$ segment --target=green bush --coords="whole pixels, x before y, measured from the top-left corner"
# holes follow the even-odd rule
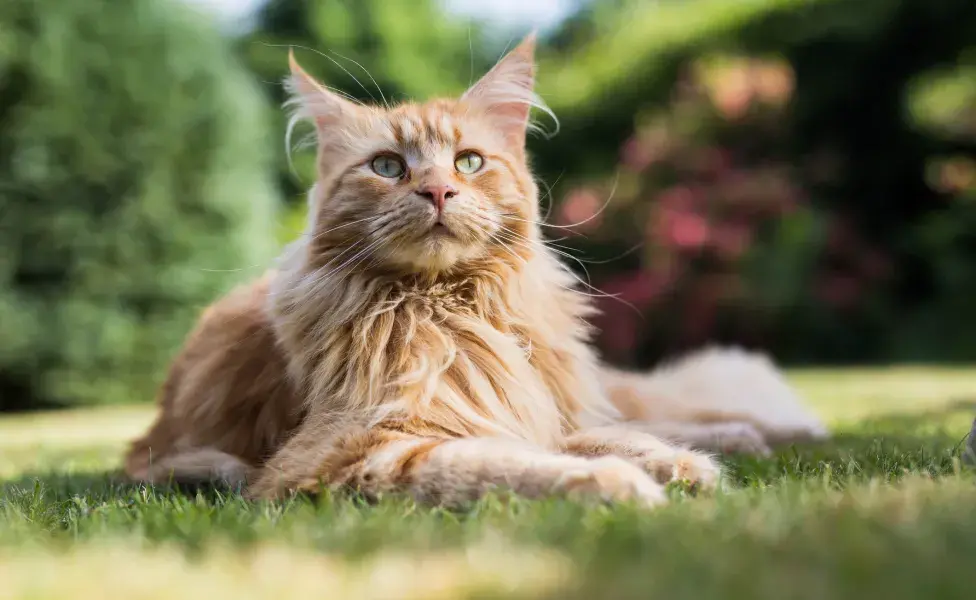
[[[234,281],[258,273],[274,249],[273,214],[276,207],[269,150],[277,142],[266,137],[266,110],[259,95],[214,30],[184,4],[159,0],[3,0],[0,11],[0,410],[68,404],[148,400],[163,368],[187,332],[197,310]]]

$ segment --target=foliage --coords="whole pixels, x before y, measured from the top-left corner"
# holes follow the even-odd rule
[[[677,0],[649,3],[638,0],[596,0],[551,36],[552,50],[542,49],[539,88],[541,94],[560,118],[562,126],[556,141],[538,141],[533,147],[540,173],[550,182],[561,175],[561,181],[565,186],[584,178],[602,175],[613,168],[620,144],[632,132],[635,115],[650,106],[661,106],[667,103],[673,86],[686,60],[721,47],[745,25],[769,13],[789,12],[812,0],[745,0],[734,2],[722,0]]]
[[[782,312],[791,310],[806,293],[819,249],[808,247],[822,225],[806,205],[798,167],[774,158],[787,142],[782,124],[784,110],[794,90],[790,67],[778,62],[720,57],[696,61],[675,87],[671,105],[638,116],[638,127],[621,148],[619,170],[609,189],[581,188],[564,198],[555,218],[574,233],[587,235],[572,244],[589,256],[602,246],[638,249],[629,262],[615,260],[603,268],[599,289],[611,296],[599,299],[604,313],[598,320],[603,348],[611,358],[627,361],[641,347],[645,353],[669,354],[724,337],[766,346]],[[842,303],[848,300],[832,288],[824,293],[826,302]]]
[[[620,26],[584,29],[582,46],[565,52],[544,88],[563,120],[563,136],[536,148],[546,180],[559,180],[555,196],[564,198],[563,211],[587,218],[614,189],[615,193],[599,227],[568,243],[601,260],[589,270],[597,287],[635,299],[644,324],[608,301],[603,346],[618,360],[641,363],[710,338],[762,346],[789,360],[829,362],[907,359],[970,359],[976,356],[976,321],[963,298],[972,297],[976,254],[970,227],[976,213],[971,197],[976,151],[969,80],[976,47],[976,5],[962,0],[890,2],[884,0],[716,3],[705,1],[651,6],[622,2],[621,12],[602,17]],[[749,203],[785,202],[788,212],[757,214],[730,195]],[[627,261],[607,263],[605,259],[643,240],[646,252]],[[713,247],[735,245],[734,259]]]
[[[267,177],[266,140],[260,96],[214,32],[182,4],[152,0],[63,2],[58,0],[6,0],[0,4],[0,141],[0,410],[49,404],[145,400],[151,397],[155,380],[186,332],[198,308],[228,286],[241,269],[265,260],[273,242],[269,226],[276,201]]]

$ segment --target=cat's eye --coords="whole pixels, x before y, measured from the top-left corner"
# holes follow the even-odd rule
[[[371,163],[371,167],[374,172],[379,175],[386,178],[400,178],[405,172],[405,166],[403,160],[398,156],[387,154],[382,154],[374,158]]]
[[[480,170],[484,163],[484,158],[476,152],[468,151],[458,155],[455,160],[455,166],[458,172],[465,174],[472,174]]]

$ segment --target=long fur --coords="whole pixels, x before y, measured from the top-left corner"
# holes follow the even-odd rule
[[[736,348],[710,347],[662,365],[650,373],[633,373],[605,368],[602,374],[604,386],[614,402],[627,418],[637,421],[698,424],[745,423],[753,427],[771,444],[817,440],[828,436],[827,429],[805,405],[767,356]]]
[[[314,81],[292,60],[292,83],[298,115],[314,123],[318,147],[318,180],[309,195],[310,214],[305,233],[285,251],[276,270],[211,306],[175,363],[160,398],[162,412],[150,432],[134,444],[125,464],[128,474],[140,480],[238,478],[251,497],[271,497],[297,490],[354,487],[370,496],[403,490],[425,501],[456,505],[500,486],[531,496],[562,494],[654,505],[665,500],[662,484],[682,478],[704,489],[720,484],[720,468],[707,454],[691,449],[761,451],[777,434],[822,433],[766,362],[729,352],[706,354],[646,377],[602,368],[590,344],[590,298],[573,290],[575,278],[546,245],[540,232],[537,189],[523,155],[529,108],[539,102],[532,91],[534,42],[529,38],[459,99],[379,108],[351,103]],[[481,154],[484,166],[467,174],[455,169],[456,156],[474,150]],[[371,170],[375,156],[393,156],[403,173],[389,178]],[[424,198],[430,186],[452,190],[450,201],[435,205]]]

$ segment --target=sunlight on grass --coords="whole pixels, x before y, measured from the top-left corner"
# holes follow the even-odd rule
[[[0,417],[0,478],[12,477],[21,473],[55,469],[61,472],[86,471],[116,467],[127,443],[143,432],[151,422],[155,411],[151,405],[81,409]]]
[[[0,449],[20,448],[34,446],[52,445],[62,447],[82,447],[100,444],[123,442],[142,432],[151,422],[154,412],[152,404],[128,407],[107,407],[12,415],[0,418]]]
[[[648,512],[629,506],[586,506],[558,500],[534,501],[492,495],[461,512],[427,508],[401,497],[388,497],[373,505],[339,494],[269,503],[249,503],[237,495],[212,489],[190,492],[128,484],[115,472],[127,442],[147,428],[155,413],[152,406],[79,410],[0,417],[0,600],[39,598],[312,598],[551,598],[570,599],[666,597],[670,600],[717,598],[780,600],[789,589],[791,598],[810,600],[879,597],[908,600],[920,597],[965,598],[971,596],[971,566],[976,559],[976,477],[960,462],[959,444],[976,412],[976,369],[902,367],[893,369],[796,370],[789,377],[818,413],[831,423],[836,437],[828,443],[785,448],[769,458],[724,457],[732,487],[705,498],[677,495],[670,505]]]
[[[847,422],[894,413],[918,413],[942,409],[962,403],[976,404],[976,368],[899,367],[888,369],[817,369],[797,370],[790,373],[790,380],[808,400],[820,416],[832,423]]]
[[[175,591],[182,600],[232,597],[239,600],[255,598],[343,598],[369,600],[452,600],[473,597],[484,598],[517,589],[525,593],[543,594],[572,580],[569,561],[552,551],[534,551],[497,544],[475,544],[465,552],[381,553],[361,561],[344,560],[282,546],[265,545],[242,552],[226,547],[209,549],[204,557],[194,560],[175,548],[145,549],[121,539],[104,543],[88,543],[69,553],[33,550],[0,553],[0,598],[13,600],[43,598],[104,598],[108,589],[114,597],[143,600],[174,598]]]

